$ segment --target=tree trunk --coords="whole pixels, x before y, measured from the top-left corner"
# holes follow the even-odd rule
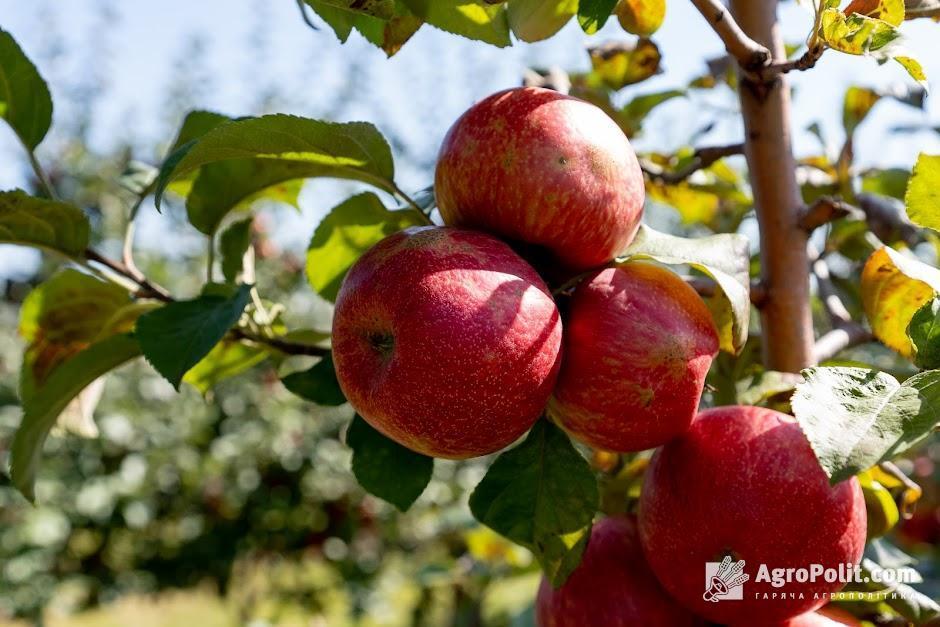
[[[810,305],[809,268],[807,253],[807,233],[798,225],[802,201],[795,174],[795,161],[792,153],[790,131],[790,95],[786,77],[782,74],[767,84],[751,83],[743,74],[739,90],[745,131],[745,150],[760,232],[760,250],[762,278],[767,296],[761,308],[761,325],[765,367],[776,370],[795,372],[813,364],[813,329]],[[777,0],[730,0],[731,12],[744,32],[771,51],[775,62],[785,60],[784,48],[776,17]]]

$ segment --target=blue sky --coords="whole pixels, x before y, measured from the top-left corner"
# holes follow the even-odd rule
[[[556,65],[571,70],[587,68],[586,45],[626,36],[613,19],[600,34],[587,38],[573,22],[550,41],[501,49],[425,28],[390,60],[355,34],[342,46],[327,26],[316,32],[303,25],[293,0],[164,0],[160,2],[92,0],[0,0],[0,26],[13,34],[49,81],[56,105],[55,124],[64,125],[84,103],[68,87],[78,77],[91,72],[103,81],[103,91],[95,102],[90,137],[93,145],[103,149],[122,139],[132,138],[142,159],[154,160],[154,147],[167,141],[175,120],[168,119],[166,88],[174,77],[194,69],[185,54],[198,39],[205,72],[195,76],[197,106],[236,115],[258,113],[261,96],[274,86],[290,95],[275,108],[311,117],[328,117],[341,110],[340,119],[366,119],[406,142],[409,150],[428,162],[450,123],[471,103],[498,89],[518,85],[524,67]],[[908,80],[899,66],[829,52],[814,70],[797,76],[793,125],[796,151],[800,156],[818,152],[818,141],[803,129],[818,120],[832,143],[841,144],[841,95],[850,84],[883,87]],[[654,38],[663,50],[665,73],[622,92],[622,98],[680,86],[704,70],[704,59],[723,53],[720,42],[686,0],[671,0],[664,26]],[[860,165],[910,165],[920,150],[940,152],[940,134],[890,135],[885,131],[895,125],[926,122],[940,125],[940,106],[932,97],[927,115],[892,102],[881,102],[860,130],[856,150]],[[741,123],[729,112],[736,99],[729,93],[715,93],[695,102],[675,100],[657,110],[636,148],[670,150],[686,143],[691,134],[715,117],[719,122],[700,144],[739,140]],[[300,247],[308,239],[320,215],[349,191],[347,186],[313,182],[304,189],[301,215],[285,213],[282,235],[288,245]],[[924,63],[928,74],[940,83],[940,24],[922,20],[905,25],[910,47]],[[24,184],[25,169],[12,133],[0,128],[0,189]],[[804,39],[812,17],[792,1],[781,6],[785,40],[796,43]],[[430,182],[431,171],[414,167],[399,171],[403,188],[418,189]],[[160,216],[150,209],[145,214],[142,245],[159,245]],[[31,257],[0,250],[0,262],[14,266],[31,263]],[[264,41],[264,58],[258,58],[248,41]],[[354,86],[347,83],[351,65],[362,73]]]

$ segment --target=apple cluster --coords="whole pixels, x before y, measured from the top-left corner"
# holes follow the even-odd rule
[[[765,583],[749,584],[744,601],[704,601],[705,563],[730,558],[777,568],[858,563],[867,534],[864,501],[856,479],[831,486],[797,423],[787,415],[756,407],[723,407],[697,413],[706,375],[719,347],[718,333],[707,306],[690,286],[670,271],[648,262],[614,262],[633,240],[641,220],[645,196],[643,175],[627,137],[602,110],[581,100],[537,87],[498,92],[473,106],[456,121],[442,144],[435,175],[436,203],[446,226],[415,227],[390,235],[368,251],[351,267],[337,296],[333,327],[333,353],[337,377],[350,404],[375,429],[407,448],[432,457],[463,459],[493,453],[513,443],[540,419],[551,419],[577,440],[594,449],[624,453],[657,448],[646,474],[637,516],[607,517],[594,525],[582,563],[558,590],[543,582],[536,606],[542,627],[594,625],[698,625],[708,621],[736,625],[810,625],[810,614],[843,584],[795,583],[780,591]],[[561,311],[548,285],[572,284],[571,278],[580,279]]]

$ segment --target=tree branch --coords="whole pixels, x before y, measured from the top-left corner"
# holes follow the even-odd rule
[[[861,324],[854,322],[846,322],[826,333],[817,340],[814,346],[814,356],[817,364],[831,359],[844,350],[873,340],[872,333]]]
[[[766,65],[772,58],[770,50],[749,37],[740,27],[720,0],[692,0],[692,2],[721,39],[728,53],[737,60],[742,67],[749,70],[755,70]]]
[[[851,315],[838,293],[832,280],[828,264],[824,256],[820,255],[813,245],[809,243],[808,254],[813,259],[811,270],[817,280],[818,294],[821,299],[833,326],[832,330],[822,335],[816,342],[813,350],[816,362],[819,363],[833,358],[839,353],[851,347],[871,341],[873,337],[872,333],[863,325],[852,320]]]
[[[708,277],[687,275],[680,277],[704,298],[714,297],[718,290],[718,286],[716,282]],[[751,303],[756,307],[760,307],[766,295],[764,288],[760,281],[755,280],[751,282],[749,291]]]
[[[139,286],[137,297],[152,298],[166,302],[170,302],[173,300],[169,293],[162,287],[152,283],[144,277],[135,276],[133,272],[126,266],[122,263],[108,258],[91,248],[87,248],[84,252],[84,256],[88,261],[97,263],[107,268],[117,274],[128,279]]]
[[[890,242],[899,238],[910,246],[917,244],[921,238],[920,232],[907,216],[903,203],[893,198],[869,193],[860,193],[856,195],[861,210],[865,214],[869,228],[881,241]]]
[[[804,208],[798,224],[809,234],[819,227],[847,216],[863,217],[863,213],[858,209],[844,202],[839,198],[831,196],[825,196],[819,198],[810,205]]]
[[[793,60],[773,63],[749,71],[753,76],[758,78],[762,82],[769,82],[775,79],[779,75],[788,73],[792,71],[804,71],[814,67],[824,52],[825,47],[820,45],[815,45],[798,58]]]
[[[756,84],[748,75],[742,75],[739,90],[749,176],[760,233],[761,278],[767,294],[760,309],[763,338],[764,365],[769,369],[797,373],[813,363],[814,334],[810,304],[809,262],[806,249],[808,235],[798,224],[803,202],[795,175],[796,165],[792,150],[790,89],[785,78],[780,75],[768,84]],[[752,37],[773,52],[773,58],[785,61],[783,41],[776,14],[778,2],[774,0],[730,0],[731,12],[744,30]]]
[[[230,332],[236,339],[249,341],[266,345],[288,355],[294,355],[317,356],[322,357],[330,354],[330,349],[304,344],[295,343],[275,338],[260,336],[241,328],[235,328]]]
[[[697,171],[708,167],[721,159],[729,156],[740,155],[744,153],[744,143],[737,143],[723,146],[705,147],[696,149],[691,159],[682,168],[672,171],[668,171],[651,163],[641,163],[641,169],[652,181],[668,185],[675,185],[687,179]]]

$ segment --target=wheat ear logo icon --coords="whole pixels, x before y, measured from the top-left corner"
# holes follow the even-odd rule
[[[710,581],[706,590],[702,596],[705,601],[716,603],[732,589],[742,585],[750,579],[749,575],[742,572],[745,565],[744,559],[733,563],[731,556],[726,556],[721,563],[717,571]]]

